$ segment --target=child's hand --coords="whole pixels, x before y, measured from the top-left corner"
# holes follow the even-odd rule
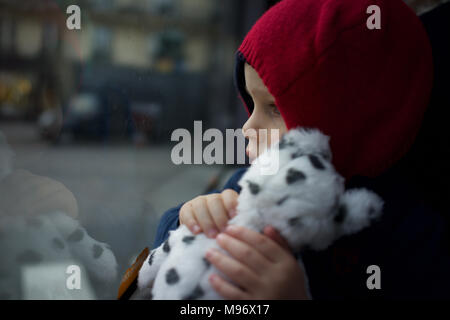
[[[219,232],[224,230],[229,219],[233,217],[236,213],[235,209],[237,204],[238,193],[231,189],[225,189],[222,193],[199,196],[190,201],[187,202],[181,207],[179,215],[180,224],[184,224],[195,234],[199,233],[203,231],[209,238],[214,238]]]
[[[217,238],[218,244],[231,255],[229,256],[215,249],[208,251],[206,257],[214,266],[233,281],[235,286],[217,274],[212,274],[209,280],[214,290],[226,299],[256,299],[260,300],[271,299],[308,299],[306,292],[304,273],[288,248],[287,244],[275,230],[269,227],[264,230],[265,235],[239,226],[232,226],[226,228],[226,233],[220,234]]]

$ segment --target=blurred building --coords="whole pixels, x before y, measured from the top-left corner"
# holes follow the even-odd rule
[[[182,127],[191,128],[194,120],[203,120],[205,126],[222,129],[236,126],[237,101],[233,83],[234,53],[246,31],[268,6],[268,1],[172,0],[88,0],[75,2],[81,9],[81,30],[68,30],[66,26],[66,8],[74,2],[65,0],[0,0],[0,118],[23,118],[34,120],[44,111],[50,109],[65,110],[74,96],[86,92],[94,92],[107,107],[109,126],[122,134],[130,130],[156,130],[165,140],[174,128]],[[149,117],[154,124],[145,124]]]
[[[59,0],[0,0],[0,119],[20,118],[34,121],[45,111],[54,109],[53,121],[63,122],[65,112],[73,102],[87,100],[77,99],[77,95],[87,93],[94,95],[101,109],[97,121],[102,128],[99,132],[114,133],[126,138],[136,132],[150,133],[167,142],[173,129],[181,127],[191,129],[195,120],[203,120],[204,126],[222,129],[239,127],[247,117],[237,98],[233,83],[234,53],[243,37],[259,16],[278,0],[81,0],[77,1]],[[81,30],[68,30],[66,26],[66,8],[75,2],[81,9]],[[428,10],[444,0],[404,0],[419,13]]]

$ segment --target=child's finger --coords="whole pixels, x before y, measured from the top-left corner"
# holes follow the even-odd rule
[[[208,237],[213,238],[218,234],[218,230],[215,228],[215,224],[211,216],[207,206],[206,202],[207,201],[203,198],[197,200],[192,204],[194,213],[194,215],[200,226],[203,231]]]
[[[256,274],[253,273],[253,271],[243,264],[236,260],[226,254],[221,253],[219,250],[214,248],[207,251],[205,256],[207,260],[213,264],[217,269],[225,275],[237,286],[246,290],[249,290],[255,287],[258,282],[258,278]]]
[[[223,278],[216,274],[212,274],[209,278],[210,283],[214,290],[225,299],[232,300],[242,300],[246,297],[243,291],[229,283],[229,282],[223,279]]]
[[[269,262],[262,254],[245,243],[236,239],[236,238],[230,236],[225,233],[222,233],[217,236],[217,241],[220,246],[224,250],[237,260],[247,266],[257,274],[263,274]]]
[[[276,242],[281,246],[287,250],[287,251],[292,252],[288,243],[278,232],[276,229],[271,226],[266,226],[263,231],[264,234],[269,237]]]
[[[180,223],[186,225],[192,233],[196,234],[202,231],[194,215],[191,203],[188,203],[180,209]]]
[[[221,194],[222,200],[225,208],[230,218],[234,217],[236,215],[236,211],[237,201],[239,195],[235,190],[229,189],[225,189]]]
[[[228,215],[225,208],[222,200],[220,195],[216,195],[214,196],[209,196],[207,199],[207,203],[208,209],[210,213],[215,224],[220,231],[224,230],[227,224],[228,220]]]
[[[235,225],[229,225],[226,229],[226,233],[232,236],[245,242],[256,249],[261,253],[268,259],[273,262],[277,262],[286,257],[287,252],[281,248],[279,244],[267,236],[260,233],[241,226]]]

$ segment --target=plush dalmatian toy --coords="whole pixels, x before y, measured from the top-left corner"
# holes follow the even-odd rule
[[[46,266],[54,264],[64,265],[64,263],[78,265],[87,271],[92,289],[95,289],[96,293],[92,293],[91,298],[108,298],[104,290],[111,290],[117,279],[118,271],[117,261],[111,249],[106,243],[102,243],[92,238],[77,220],[73,219],[63,212],[50,212],[34,216],[20,215],[10,215],[5,212],[0,212],[0,300],[7,299],[24,299],[24,286],[37,286],[33,283],[27,284],[23,282],[24,268]],[[38,289],[42,295],[33,298],[44,299],[54,298],[59,299],[65,298],[72,299],[71,294],[81,290],[65,291],[65,297],[60,295],[61,288],[65,289],[65,280],[67,276],[63,270],[61,281],[52,284],[40,283]],[[14,154],[2,133],[0,131],[0,182],[13,171],[12,161]],[[73,298],[80,298],[79,295],[74,295]],[[85,282],[81,289],[87,287]],[[39,279],[35,279],[39,284]]]
[[[294,252],[299,253],[306,247],[313,250],[323,250],[341,236],[353,234],[370,225],[372,220],[379,217],[382,213],[383,201],[374,193],[364,189],[344,190],[344,178],[337,173],[332,165],[329,138],[316,129],[305,129],[300,128],[291,130],[273,147],[269,149],[254,161],[238,183],[242,188],[238,198],[237,215],[228,222],[261,232],[265,226],[270,225],[276,228],[287,241]],[[162,299],[221,299],[208,282],[209,275],[213,272],[227,278],[205,260],[205,252],[212,247],[222,250],[214,239],[209,239],[204,234],[194,235],[182,224],[177,230],[171,231],[168,240],[159,247],[151,251],[148,258],[141,267],[138,278],[138,296],[145,298]],[[278,171],[274,174],[262,174],[264,164],[278,162]]]

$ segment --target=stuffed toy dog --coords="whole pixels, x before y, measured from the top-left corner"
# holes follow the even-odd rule
[[[383,201],[374,193],[364,189],[345,190],[343,177],[336,172],[331,162],[332,157],[329,144],[329,138],[316,129],[303,129],[299,128],[288,131],[280,141],[257,158],[239,181],[241,191],[238,198],[237,215],[228,222],[261,232],[265,226],[270,225],[277,229],[296,254],[306,247],[312,250],[323,250],[340,237],[355,233],[370,225],[371,221],[382,214]],[[151,251],[139,272],[137,284],[141,297],[157,299],[222,299],[209,285],[208,276],[214,272],[228,279],[205,259],[205,253],[209,248],[214,247],[224,252],[213,239],[208,238],[203,234],[193,235],[186,226],[182,225],[177,229],[170,232],[169,237],[161,246]],[[273,174],[263,174],[266,163],[278,163],[278,170]]]

